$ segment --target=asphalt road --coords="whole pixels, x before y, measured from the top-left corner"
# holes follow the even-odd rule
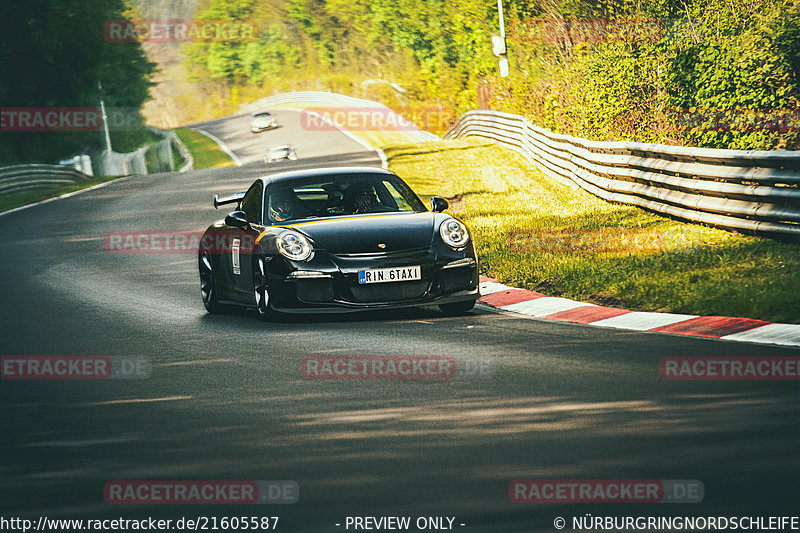
[[[290,144],[295,148],[299,158],[298,164],[325,164],[351,160],[351,164],[363,164],[357,160],[365,157],[374,162],[372,166],[380,166],[380,161],[375,152],[364,152],[364,147],[357,142],[336,131],[314,127],[310,124],[304,124],[301,112],[292,110],[275,110],[271,112],[278,122],[277,128],[254,134],[250,132],[250,115],[246,114],[194,124],[189,127],[202,130],[224,141],[227,146],[239,159],[243,165],[258,162],[263,163],[265,154],[270,147],[286,144]],[[282,163],[272,163],[277,166]]]
[[[0,217],[1,355],[99,355],[148,358],[154,366],[151,378],[135,380],[0,380],[0,517],[57,518],[280,516],[279,531],[344,531],[345,516],[450,516],[458,530],[496,532],[554,531],[554,518],[575,516],[772,515],[797,513],[800,430],[800,398],[797,382],[671,382],[659,378],[659,359],[668,356],[800,356],[800,350],[556,323],[499,313],[481,306],[465,317],[445,318],[435,308],[381,313],[290,318],[265,324],[245,312],[216,316],[206,314],[200,301],[196,257],[185,254],[111,254],[104,249],[104,234],[114,230],[199,230],[222,215],[211,206],[212,195],[241,191],[266,168],[259,160],[261,149],[274,141],[295,143],[302,159],[275,168],[317,166],[326,161],[379,165],[379,159],[339,133],[327,132],[319,145],[285,112],[280,129],[252,136],[243,116],[200,125],[228,142],[245,163],[242,167],[134,177],[73,197]],[[294,505],[213,506],[185,505],[112,505],[104,502],[103,487],[109,480],[295,480],[300,486],[300,500]],[[509,482],[518,479],[690,479],[704,482],[705,500],[694,504],[520,504],[509,501]],[[445,355],[482,364],[480,374],[436,381],[383,380],[331,381],[305,379],[299,370],[302,358],[314,355]]]

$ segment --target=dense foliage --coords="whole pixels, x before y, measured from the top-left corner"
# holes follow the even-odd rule
[[[569,42],[559,38],[553,43],[515,33],[515,48],[527,54],[517,59],[545,65],[535,75],[519,75],[509,83],[497,83],[506,107],[528,114],[538,123],[559,131],[599,139],[624,139],[740,149],[800,149],[798,112],[800,59],[800,12],[794,0],[735,2],[728,0],[697,0],[681,10],[665,5],[652,12],[631,12],[605,31],[588,32],[601,39],[580,37]]]
[[[383,95],[393,104],[412,102],[435,102],[470,106],[474,100],[473,81],[491,73],[496,64],[489,45],[491,33],[497,33],[496,4],[466,0],[316,0],[260,1],[256,0],[211,0],[198,9],[197,18],[208,20],[258,20],[260,32],[258,41],[246,43],[194,43],[184,47],[194,74],[198,80],[210,79],[229,88],[251,85],[275,91],[299,88],[335,90],[353,94]],[[408,93],[394,96],[388,83],[399,83]]]
[[[126,119],[136,115],[142,104],[148,97],[149,79],[155,66],[146,59],[140,43],[113,43],[104,38],[105,21],[122,19],[133,15],[123,0],[6,0],[0,3],[0,27],[2,31],[0,42],[0,108],[99,108],[98,81],[102,82],[105,104],[110,109],[124,109]],[[23,162],[51,162],[82,150],[104,147],[103,131],[81,132],[32,132],[0,131],[0,164]],[[130,120],[112,134],[112,145],[120,152],[135,146],[146,134]]]
[[[198,10],[199,18],[259,21],[259,39],[248,43],[197,43],[184,47],[196,79],[215,83],[235,101],[242,90],[253,94],[293,89],[323,89],[380,98],[396,108],[412,103],[447,105],[460,112],[477,106],[476,87],[482,83],[492,89],[491,107],[525,114],[548,128],[598,139],[624,139],[733,148],[798,148],[798,74],[800,67],[800,3],[796,0],[504,0],[511,77],[499,78],[490,36],[499,32],[496,2],[483,0],[204,0]],[[394,93],[387,83],[399,83],[407,93]]]

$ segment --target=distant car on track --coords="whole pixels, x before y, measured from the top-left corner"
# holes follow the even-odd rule
[[[278,124],[276,119],[269,111],[261,111],[253,113],[250,123],[252,133],[258,133],[265,130],[277,128]]]
[[[292,160],[297,160],[297,154],[295,149],[290,145],[281,145],[270,148],[265,156],[265,163],[269,165],[283,159]]]
[[[461,221],[442,212],[449,206],[441,197],[432,197],[430,213],[419,198],[401,178],[386,170],[367,167],[347,167],[294,171],[258,178],[247,191],[222,198],[215,196],[213,205],[236,204],[235,210],[208,228],[201,240],[198,259],[202,301],[209,312],[218,312],[226,305],[254,308],[260,317],[267,318],[273,311],[288,313],[315,312],[340,312],[435,305],[448,315],[469,312],[479,297],[476,253],[469,231]]]

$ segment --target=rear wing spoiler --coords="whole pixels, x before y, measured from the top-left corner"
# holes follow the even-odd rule
[[[213,204],[216,210],[220,205],[222,205],[234,203],[238,203],[244,196],[246,192],[242,192],[227,196],[225,196],[220,198],[219,195],[214,194],[214,199]]]

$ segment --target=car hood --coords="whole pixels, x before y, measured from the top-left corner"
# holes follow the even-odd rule
[[[433,213],[392,213],[388,214],[370,214],[339,217],[297,223],[289,226],[306,235],[321,247],[334,254],[352,254],[396,252],[425,249],[431,245],[435,219]],[[383,249],[379,244],[385,244]]]

